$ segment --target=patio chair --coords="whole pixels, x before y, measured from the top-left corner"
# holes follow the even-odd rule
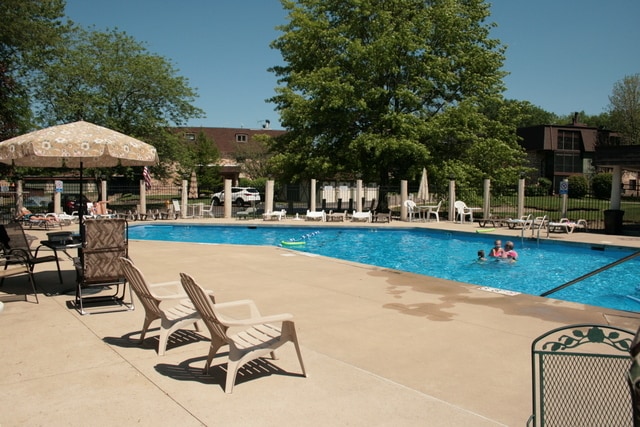
[[[216,215],[214,215],[214,209],[215,203],[212,199],[211,205],[210,203],[209,209],[204,209],[202,210],[203,216],[206,215],[207,215],[212,218]]]
[[[246,210],[242,211],[237,211],[236,214],[236,218],[239,219],[248,219],[251,215],[254,219],[257,214],[257,208],[252,207],[248,207]]]
[[[51,262],[55,262],[57,268],[59,281],[62,285],[63,280],[58,257],[55,255],[49,255],[39,256],[38,252],[44,245],[40,245],[32,253],[31,246],[31,242],[27,237],[21,224],[17,222],[13,222],[4,225],[0,225],[0,243],[5,254],[13,254],[17,250],[21,252],[26,260],[30,270],[32,274],[36,265]],[[5,270],[8,265],[15,264],[22,264],[22,259],[16,260],[8,260],[5,266]]]
[[[306,373],[292,315],[288,314],[281,314],[262,317],[254,302],[250,300],[245,300],[216,304],[211,296],[186,273],[180,273],[181,281],[184,288],[211,334],[211,343],[204,371],[207,373],[214,357],[219,349],[227,343],[229,347],[225,393],[232,393],[237,372],[242,366],[251,361],[269,354],[275,359],[275,350],[291,341],[294,345],[302,371],[302,375],[306,377]],[[224,309],[243,307],[249,311],[249,316],[240,320],[237,316],[231,317],[224,316]]]
[[[179,281],[154,284],[148,284],[142,272],[128,259],[121,256],[120,261],[124,275],[145,309],[145,317],[140,338],[140,344],[144,341],[145,336],[151,323],[156,320],[161,320],[158,350],[158,355],[165,355],[168,339],[174,332],[192,325],[199,331],[198,322],[200,317],[192,303],[184,292],[177,293],[171,289],[181,285]],[[165,302],[174,302],[171,306],[165,308]]]
[[[368,222],[372,222],[372,219],[373,215],[371,211],[363,212],[357,212],[354,210],[351,216],[351,220],[352,222],[361,221]]]
[[[263,213],[263,219],[264,221],[273,220],[281,221],[282,219],[286,219],[286,211],[285,209],[281,209],[280,211],[269,212]]]
[[[534,340],[531,347],[532,355],[532,382],[533,412],[526,425],[540,426],[547,425],[573,425],[577,426],[632,425],[632,402],[627,377],[631,363],[629,352],[635,333],[622,329],[604,325],[581,324],[561,327],[545,333]]]
[[[405,200],[404,204],[407,210],[407,217],[410,223],[413,219],[415,219],[416,214],[420,215],[419,214],[419,210],[416,204],[413,200]]]
[[[18,250],[12,250],[7,253],[0,253],[0,265],[4,267],[0,272],[0,276],[2,279],[0,286],[3,286],[5,277],[11,277],[26,274],[30,283],[36,303],[39,303],[35,282],[28,260],[28,258],[22,250],[16,249]],[[14,296],[3,295],[0,299],[0,301],[12,301],[16,299]],[[26,292],[23,299],[28,302],[27,294]]]
[[[82,315],[90,313],[85,310],[85,304],[107,304],[112,306],[115,304],[127,310],[134,310],[131,288],[129,291],[129,303],[125,303],[126,289],[126,280],[120,259],[128,256],[128,228],[126,219],[112,218],[114,219],[85,219],[84,223],[85,231],[81,249],[78,250],[80,256],[75,259],[76,275],[76,293],[74,306]],[[111,288],[115,287],[112,293],[104,294],[100,289],[98,295],[88,296],[95,293],[96,288]]]
[[[455,201],[454,206],[456,213],[456,219],[463,223],[465,222],[465,218],[468,217],[470,222],[473,222],[473,210],[467,206],[465,202],[461,201]]]
[[[519,218],[515,219],[510,218],[506,220],[506,224],[510,229],[514,229],[518,228],[527,229],[531,226],[532,220],[532,215],[530,214],[528,215],[524,215]]]
[[[442,204],[442,199],[435,207],[433,206],[429,206],[426,211],[425,216],[426,221],[430,221],[431,217],[431,216],[435,216],[436,222],[439,222],[439,211]]]

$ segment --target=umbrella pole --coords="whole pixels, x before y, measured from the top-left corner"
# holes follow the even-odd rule
[[[79,217],[79,230],[81,242],[85,242],[84,214],[86,206],[83,201],[84,200],[83,193],[83,162],[80,162],[80,178],[79,203],[80,205],[78,209]]]

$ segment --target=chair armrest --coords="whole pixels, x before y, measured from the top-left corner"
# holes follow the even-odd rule
[[[253,317],[246,319],[234,319],[224,318],[216,312],[219,317],[220,322],[224,325],[228,327],[249,326],[258,325],[268,323],[274,323],[281,322],[293,319],[293,315],[289,313],[284,313],[280,314],[261,317]]]
[[[188,299],[190,297],[184,292],[175,292],[171,294],[167,295],[158,295],[155,290],[163,288],[167,288],[171,287],[175,289],[182,289],[180,281],[171,281],[167,282],[162,282],[150,284],[148,286],[153,296],[159,300]],[[213,291],[209,290],[204,291],[209,295],[213,295]]]
[[[253,300],[243,299],[245,300],[239,300],[222,303],[214,303],[214,310],[216,310],[216,314],[218,314],[226,318],[224,313],[219,313],[218,310],[220,309],[224,310],[225,309],[243,307],[247,307],[249,310],[249,318],[256,318],[261,317],[261,315],[257,307],[257,306]]]

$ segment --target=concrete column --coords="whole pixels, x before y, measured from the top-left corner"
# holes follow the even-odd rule
[[[310,182],[310,206],[309,210],[312,212],[316,211],[316,179],[311,179]]]
[[[568,207],[568,193],[566,192],[562,194],[562,198],[561,217],[564,217],[562,218],[568,217],[567,213]],[[564,181],[567,186],[568,189],[568,179],[566,178],[562,180]]]
[[[57,191],[55,191],[53,195],[53,199],[54,213],[59,214],[63,212],[61,206],[61,193]]]
[[[483,214],[485,219],[490,217],[491,204],[490,202],[491,198],[490,189],[490,179],[484,179],[483,206]]]
[[[232,181],[229,179],[224,179],[224,190],[225,194],[224,201],[224,218],[228,219],[232,217],[232,199],[231,195]]]
[[[401,212],[400,216],[401,220],[407,221],[407,213],[408,215],[406,204],[405,206],[405,201],[408,200],[408,181],[406,180],[401,180],[400,185]]]
[[[141,182],[139,184],[140,188],[140,197],[139,214],[143,215],[147,213],[146,200],[146,187],[144,179],[139,181]]]
[[[455,202],[456,200],[455,183],[455,179],[450,179],[449,184],[449,207],[448,209],[449,221],[455,222],[456,220]]]
[[[363,189],[362,184],[363,184],[361,179],[356,180],[356,208],[357,212],[362,212],[363,210],[362,201]]]
[[[620,165],[616,166],[613,166],[612,177],[611,197],[610,204],[610,210],[620,210],[621,204],[621,196],[622,174],[622,169]]]
[[[524,211],[525,189],[525,180],[524,178],[520,178],[518,182],[517,206],[517,217],[519,218],[523,216],[524,215]]]
[[[107,196],[107,181],[103,179],[102,181],[101,179],[101,201],[103,202],[107,202],[108,197]]]
[[[16,184],[16,213],[15,217],[19,215],[24,205],[23,192],[23,182],[22,180],[18,180]]]
[[[269,180],[266,182],[265,195],[265,212],[272,212],[273,210],[274,192],[274,180]]]
[[[180,218],[186,218],[187,216],[188,198],[188,181],[185,179],[183,179],[181,185],[182,183],[181,190],[181,195],[180,210],[179,214]]]

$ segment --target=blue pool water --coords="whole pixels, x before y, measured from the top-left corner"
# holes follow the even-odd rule
[[[477,251],[483,248],[488,255],[495,238],[501,238],[504,244],[506,237],[410,228],[398,229],[326,227],[247,226],[154,225],[130,226],[129,235],[131,239],[189,242],[219,244],[266,245],[282,246],[282,242],[305,242],[301,245],[284,245],[290,249],[467,283],[537,295],[633,253],[634,249],[610,246],[564,243],[545,241],[513,240],[520,259],[515,263],[495,261],[476,262]],[[634,259],[555,293],[551,297],[564,300],[623,310],[640,311],[640,286],[637,273],[640,261]]]

